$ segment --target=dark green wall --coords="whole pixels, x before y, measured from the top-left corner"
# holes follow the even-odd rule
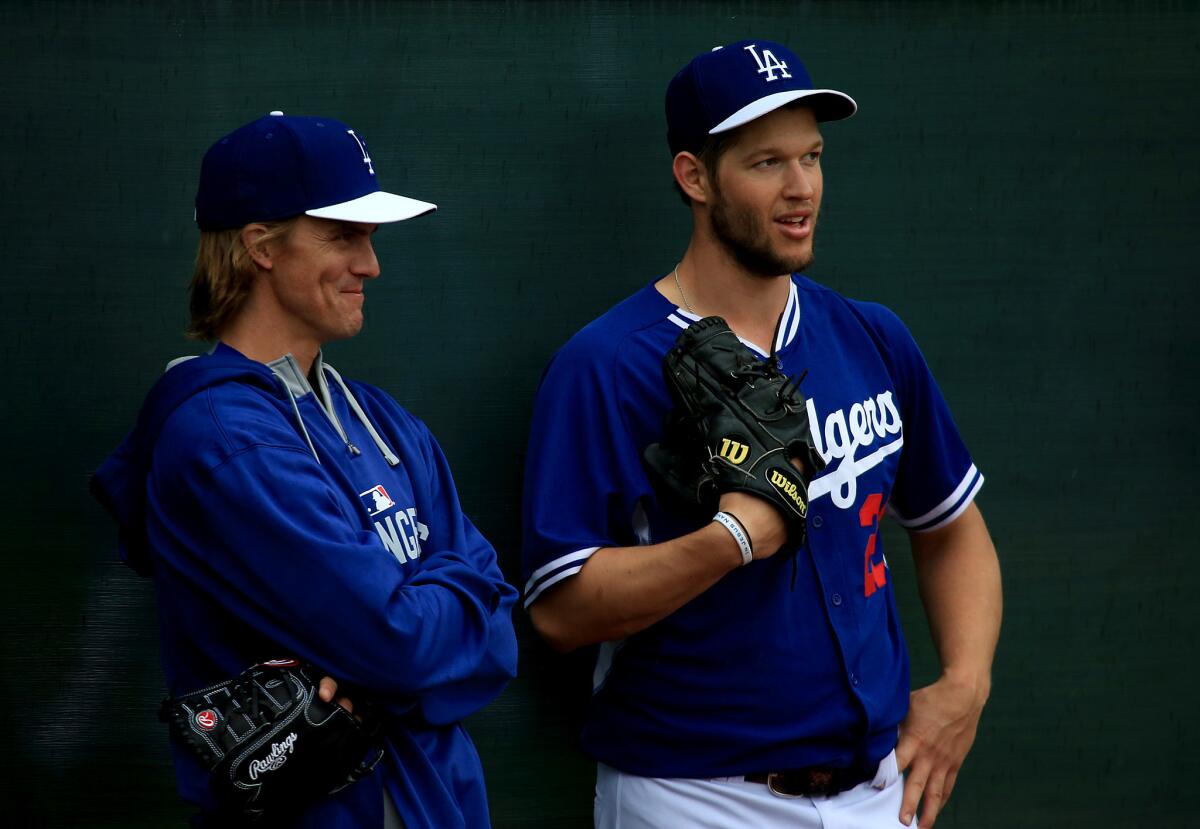
[[[750,35],[785,41],[803,55],[816,79],[856,96],[862,113],[826,129],[826,201],[813,276],[852,296],[885,301],[911,324],[989,481],[980,498],[1003,560],[1007,609],[991,705],[941,827],[1193,826],[1184,785],[1197,779],[1195,523],[1199,510],[1186,476],[1197,463],[1198,256],[1200,15],[1194,3],[834,4],[780,3],[230,3],[29,2],[0,4],[0,151],[3,337],[0,626],[0,821],[7,826],[166,826],[182,820],[154,707],[161,693],[152,591],[113,562],[113,529],[85,493],[86,477],[132,422],[141,396],[168,358],[197,348],[181,338],[194,233],[190,207],[200,155],[216,136],[271,109],[338,116],[367,136],[384,186],[439,203],[438,214],[378,234],[384,278],[371,286],[365,334],[328,350],[343,371],[379,383],[431,424],[452,460],[467,509],[498,546],[508,575],[517,579],[520,468],[531,398],[544,361],[580,324],[673,265],[685,246],[688,216],[671,192],[660,97],[671,74],[696,51]],[[586,686],[586,659],[555,659],[535,643],[522,614],[522,677],[471,725],[487,766],[497,827],[589,826],[592,769],[572,745]],[[919,682],[936,672],[900,536],[891,545]]]

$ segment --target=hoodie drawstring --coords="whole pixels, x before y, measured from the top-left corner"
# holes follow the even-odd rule
[[[323,368],[334,378],[345,394],[351,408],[371,437],[373,441],[389,465],[395,467],[400,464],[400,460],[384,441],[375,428],[339,373],[330,365],[324,363]]]
[[[313,454],[318,463],[320,463],[320,459],[315,447],[307,430],[294,395],[288,383],[284,382],[282,384],[287,392],[290,401],[297,421],[301,431]]]

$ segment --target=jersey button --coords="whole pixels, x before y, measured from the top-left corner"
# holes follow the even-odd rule
[[[840,593],[833,593],[831,597],[832,603],[836,606],[840,606],[842,603],[842,598]]]
[[[855,674],[851,674],[850,678],[853,686],[858,686],[859,682],[859,678]]]
[[[811,518],[811,523],[814,528],[819,528],[823,525],[823,520],[820,515],[816,515]]]

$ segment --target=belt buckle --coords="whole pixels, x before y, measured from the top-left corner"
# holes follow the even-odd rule
[[[807,797],[827,796],[836,793],[834,773],[828,769],[818,768],[808,768],[801,770],[795,770],[791,772],[773,772],[767,774],[767,788],[775,796],[788,799]],[[803,773],[803,779],[798,791],[793,788],[790,792],[780,787],[779,783],[786,783],[790,778],[794,783],[798,772]]]
[[[801,794],[793,794],[783,791],[776,787],[776,781],[781,777],[780,773],[774,772],[768,774],[766,784],[771,794],[778,797],[789,799],[795,799],[805,796]]]

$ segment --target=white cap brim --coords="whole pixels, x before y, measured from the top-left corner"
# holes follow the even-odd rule
[[[355,199],[337,204],[305,211],[306,215],[318,218],[373,224],[385,224],[409,219],[437,210],[434,204],[382,191],[376,191]]]
[[[833,105],[829,110],[824,107],[818,113],[818,121],[837,120],[850,117],[857,111],[857,103],[849,96],[836,90],[822,89],[794,90],[770,94],[747,105],[735,112],[710,130],[708,134],[715,134],[734,129],[796,100],[814,96],[822,96],[828,103]],[[831,97],[838,100],[830,101]]]

